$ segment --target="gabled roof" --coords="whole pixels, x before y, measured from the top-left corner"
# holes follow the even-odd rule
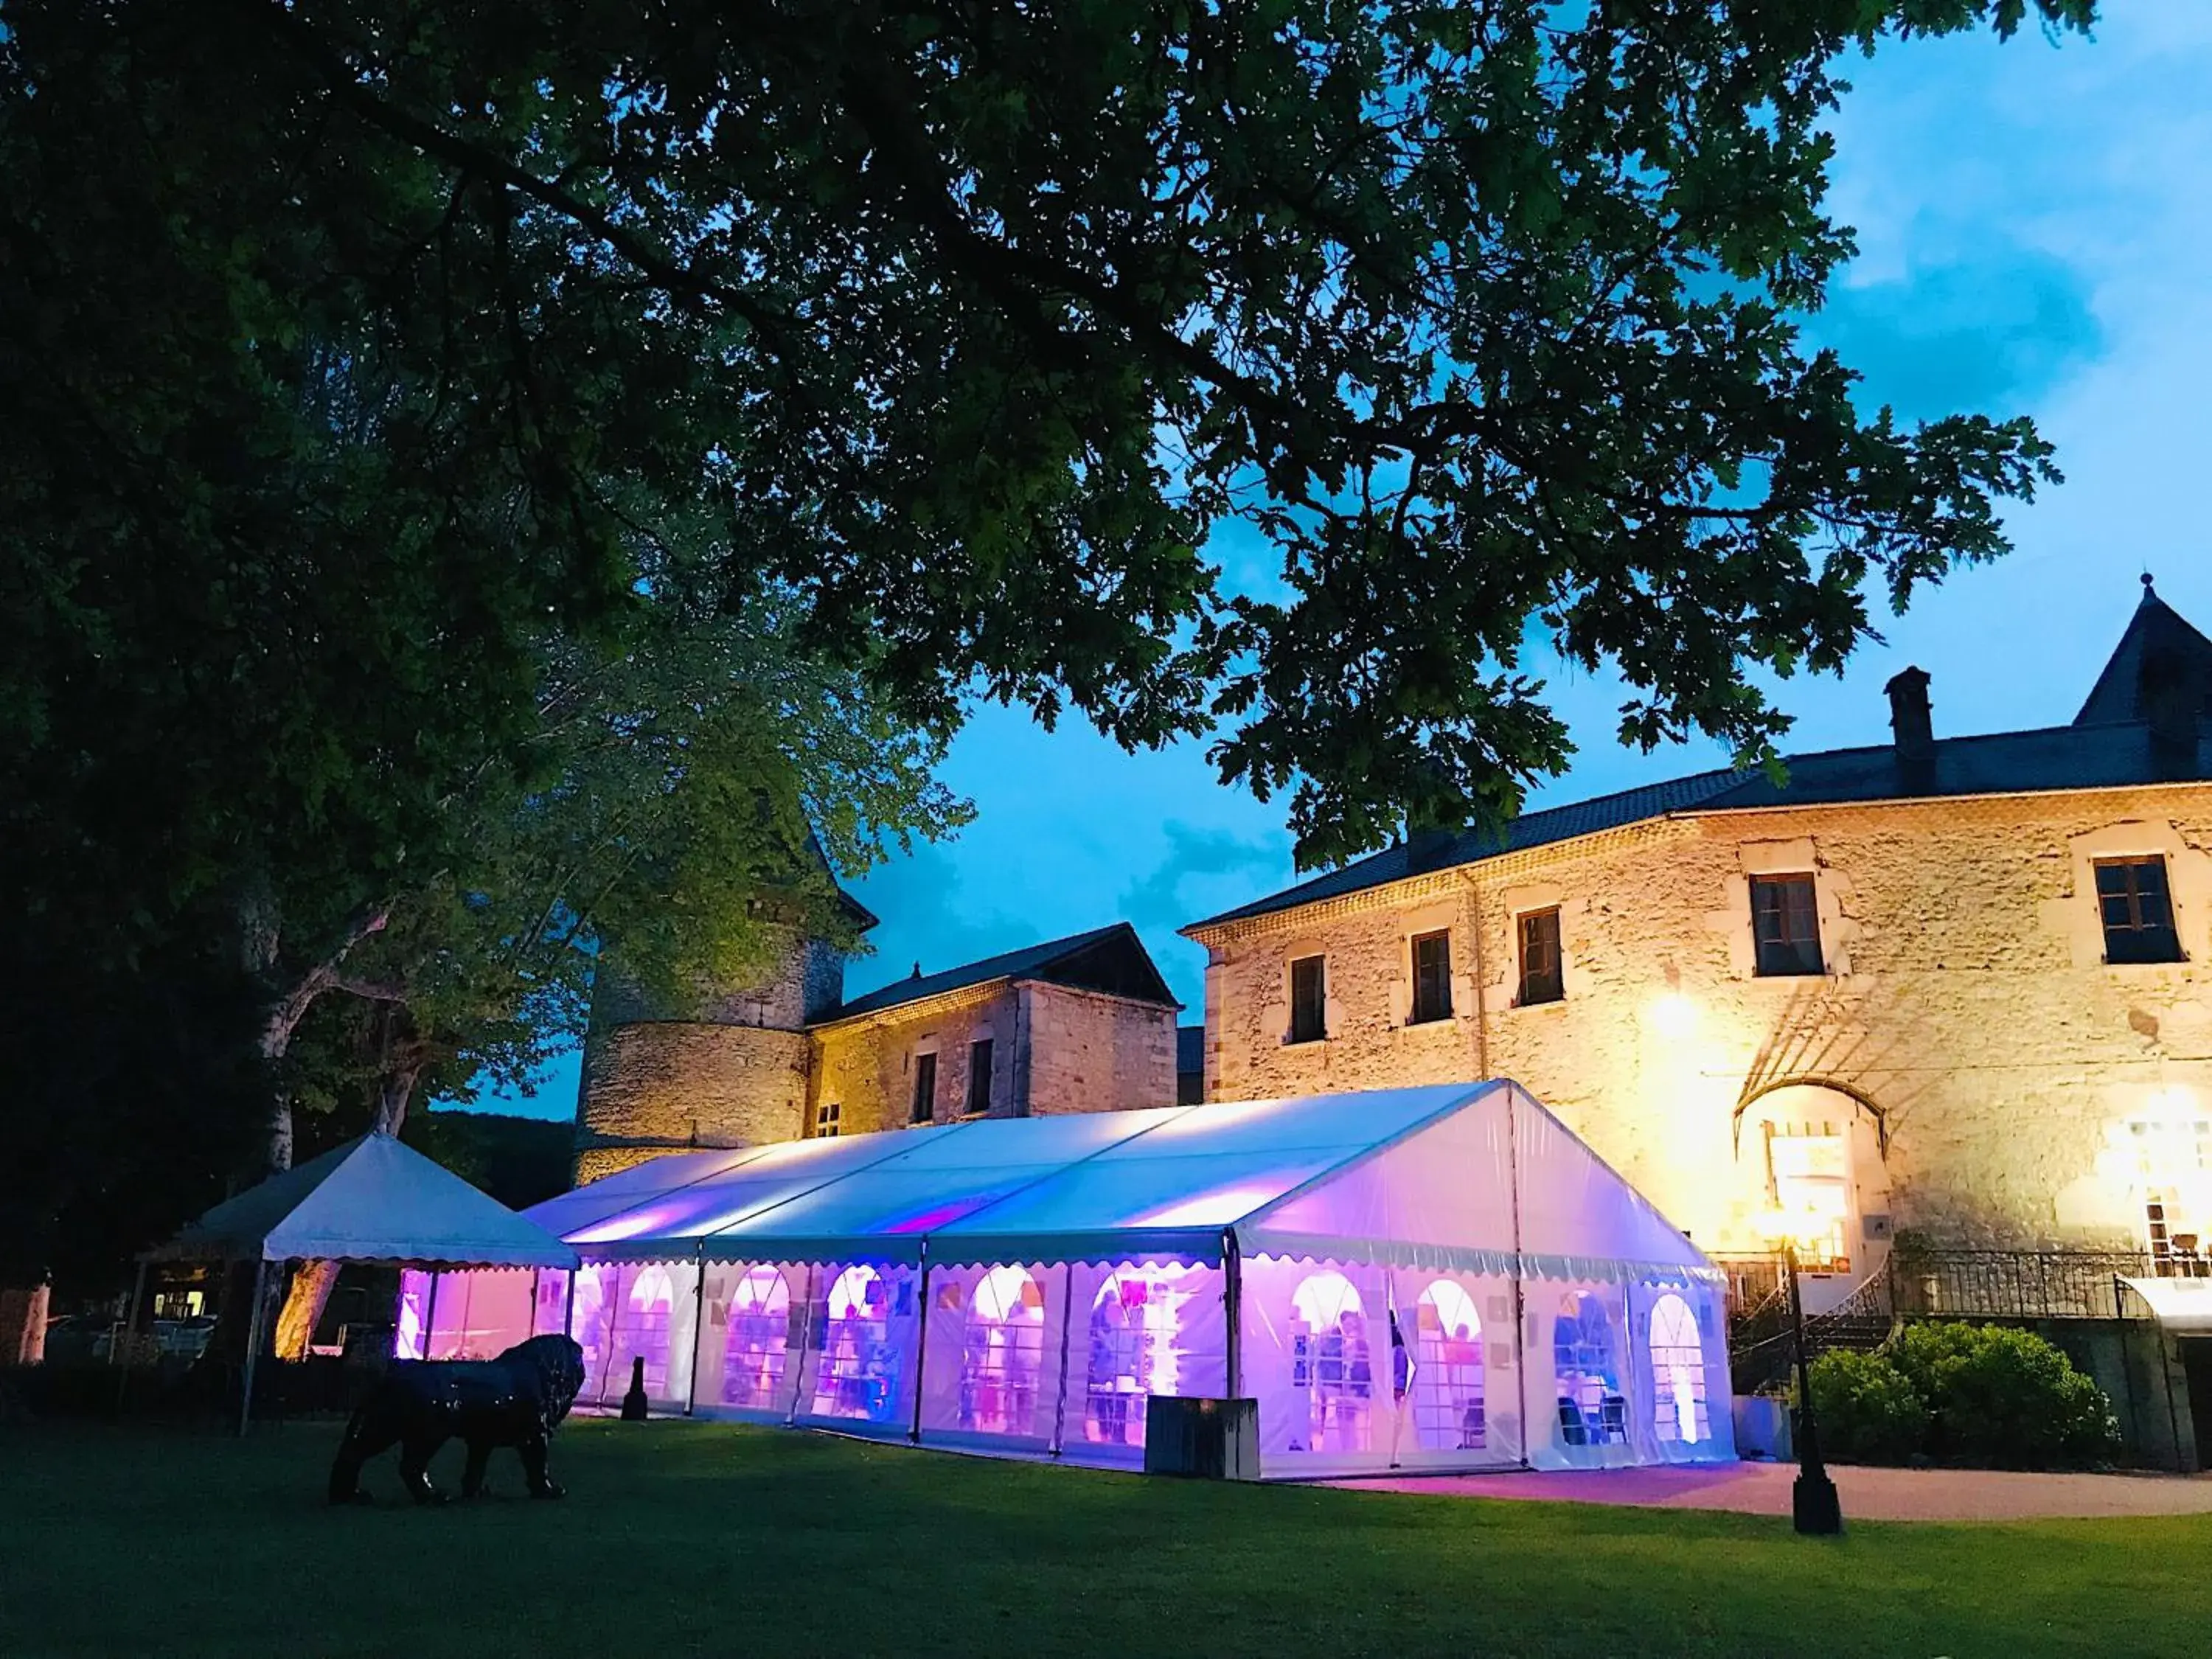
[[[2140,720],[2152,715],[2143,701],[2146,669],[2176,676],[2194,688],[2192,704],[2200,715],[2212,711],[2212,641],[2155,595],[2149,574],[2142,577],[2143,595],[2128,626],[2073,723],[2078,726]]]
[[[1130,923],[1121,923],[992,957],[929,975],[916,974],[850,1000],[810,1023],[815,1026],[828,1024],[998,981],[1039,981],[1174,1008],[1180,1006]]]
[[[538,1224],[507,1209],[453,1173],[388,1134],[373,1133],[356,1139],[216,1206],[148,1256],[155,1260],[346,1260],[501,1267],[574,1267],[577,1255]]]
[[[588,1260],[981,1264],[1171,1259],[1220,1262],[1231,1233],[1246,1257],[1294,1255],[1615,1282],[1656,1274],[1674,1282],[1716,1276],[1697,1248],[1525,1091],[1502,1079],[1312,1097],[968,1122],[761,1146],[705,1175],[697,1161],[647,1164],[624,1193],[629,1205],[563,1231]],[[548,1221],[574,1212],[556,1199],[530,1212]],[[662,1191],[648,1190],[653,1170],[668,1177]]]
[[[2140,699],[2145,664],[2196,689],[2199,718],[2212,714],[2212,641],[2157,599],[2146,578],[2143,599],[2080,716],[2067,726],[1938,739],[1925,761],[1905,763],[1893,743],[1786,757],[1787,783],[1778,787],[1763,770],[1709,770],[1567,805],[1522,814],[1504,833],[1480,830],[1413,839],[1182,929],[1187,934],[1635,823],[1701,812],[2067,790],[2212,779],[2212,725],[2191,741],[2185,726],[2180,747],[2156,740]]]

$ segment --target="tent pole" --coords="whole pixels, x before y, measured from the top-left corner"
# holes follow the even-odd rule
[[[124,1405],[131,1365],[131,1352],[147,1278],[149,1263],[143,1255],[138,1261],[120,1339],[111,1338],[111,1364],[118,1365],[118,1374],[115,1410],[119,1418]]]
[[[434,1358],[434,1328],[441,1274],[434,1267],[430,1273],[422,1335],[421,1358],[427,1361]]]
[[[1065,1262],[1061,1264],[1063,1275],[1062,1328],[1060,1358],[1060,1378],[1054,1428],[1048,1453],[1054,1457],[1060,1456],[1063,1451],[1067,1391],[1072,1320],[1073,1262]]]
[[[799,1412],[799,1402],[805,1388],[806,1363],[813,1330],[814,1287],[817,1265],[809,1261],[805,1266],[798,1364],[792,1366],[787,1338],[787,1369],[792,1373],[793,1383],[790,1407],[787,1416],[787,1425],[794,1423]]]
[[[576,1279],[581,1269],[580,1266],[565,1270],[565,1284],[562,1334],[574,1340],[573,1319]]]
[[[257,1260],[248,1327],[248,1333],[242,1383],[242,1397],[239,1432],[241,1438],[246,1436],[250,1420],[253,1384],[264,1321],[267,1265],[266,1260]]]
[[[1241,1335],[1242,1279],[1240,1252],[1234,1229],[1224,1229],[1223,1236],[1223,1262],[1224,1273],[1224,1360],[1229,1398],[1241,1398]]]
[[[921,1265],[918,1293],[919,1300],[915,1356],[913,1370],[915,1396],[908,1437],[910,1443],[919,1444],[924,1399],[923,1389],[927,1352],[927,1328],[929,1307],[928,1291],[931,1267],[928,1258],[928,1246],[926,1236],[920,1244]]]
[[[1517,1120],[1515,1106],[1517,1086],[1509,1084],[1506,1087],[1509,1168],[1509,1188],[1514,1259],[1513,1289],[1515,1370],[1520,1397],[1522,1423],[1519,1468],[1532,1468],[1530,1454],[1534,1429],[1531,1424],[1525,1338],[1525,1286],[1526,1261],[1522,1243],[1517,1154]]]
[[[699,1363],[704,1326],[704,1244],[702,1237],[697,1246],[695,1255],[695,1313],[692,1339],[692,1353],[684,1416],[693,1416],[696,1400]]]

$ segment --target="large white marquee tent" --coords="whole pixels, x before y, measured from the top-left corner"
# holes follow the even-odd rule
[[[586,1352],[586,1403],[619,1401],[637,1358],[657,1408],[917,1440],[925,1444],[1127,1466],[1140,1464],[1147,1395],[1255,1396],[1263,1475],[1291,1478],[1406,1469],[1583,1467],[1733,1458],[1721,1275],[1686,1239],[1516,1084],[1495,1081],[1302,1098],[956,1125],[665,1157],[550,1200],[526,1213],[580,1252],[576,1273],[445,1275],[441,1290],[413,1275],[405,1292],[432,1354],[491,1352],[533,1331],[570,1330]]]

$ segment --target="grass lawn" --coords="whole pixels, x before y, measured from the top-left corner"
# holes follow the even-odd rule
[[[1153,1480],[701,1424],[573,1422],[562,1431],[554,1462],[567,1501],[529,1503],[510,1454],[495,1459],[491,1497],[430,1511],[403,1504],[388,1457],[368,1472],[376,1508],[331,1510],[320,1498],[335,1425],[266,1428],[245,1444],[216,1436],[58,1426],[0,1431],[0,1654],[574,1655],[617,1659],[696,1652],[791,1659],[810,1655],[1173,1656],[1832,1654],[1996,1656],[2177,1654],[2203,1646],[2212,1516],[1966,1526],[1859,1524],[1842,1540],[1798,1540],[1784,1522],[1753,1517]],[[459,1447],[449,1447],[435,1474],[457,1485]]]

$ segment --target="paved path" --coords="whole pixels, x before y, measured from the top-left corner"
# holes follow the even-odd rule
[[[1941,1470],[1837,1466],[1832,1469],[1847,1520],[1992,1521],[2034,1518],[2160,1516],[2212,1512],[2212,1476],[2179,1477],[2144,1474],[2045,1474],[1980,1470]],[[1486,1474],[1342,1480],[1328,1484],[1364,1490],[1717,1510],[1784,1516],[1790,1514],[1795,1465],[1748,1462],[1728,1466],[1549,1473],[1515,1472]]]

